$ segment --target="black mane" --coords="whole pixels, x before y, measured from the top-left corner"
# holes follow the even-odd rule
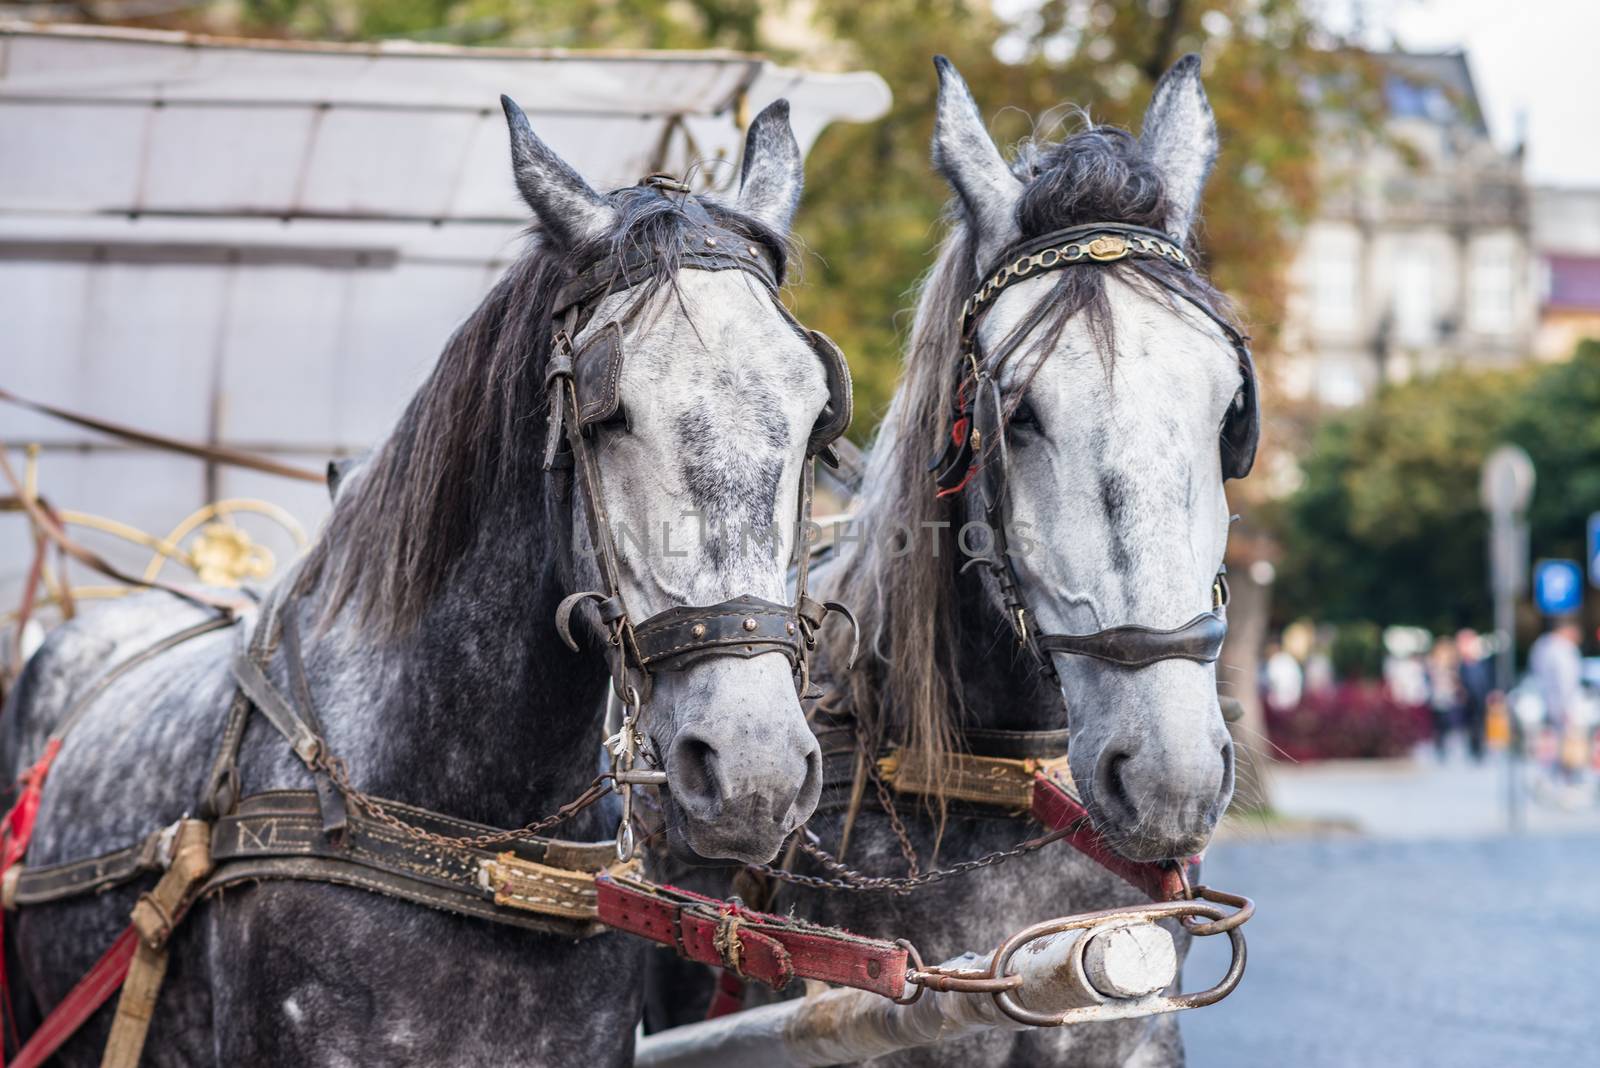
[[[685,195],[637,185],[615,191],[608,198],[619,219],[612,231],[574,249],[557,249],[535,231],[528,249],[450,339],[429,378],[413,397],[385,443],[339,495],[322,534],[305,559],[296,584],[301,592],[323,585],[325,621],[354,601],[362,624],[391,637],[415,626],[474,538],[490,502],[507,493],[526,495],[531,509],[543,495],[540,456],[547,424],[544,379],[552,338],[552,306],[561,287],[585,269],[609,259],[619,266],[630,249],[656,249],[651,275],[633,289],[627,318],[650,305],[655,294],[674,288],[679,254],[695,222],[683,209]],[[787,250],[781,234],[712,200],[695,198],[717,223],[764,247],[781,279]]]

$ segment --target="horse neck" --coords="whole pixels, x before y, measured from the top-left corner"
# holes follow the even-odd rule
[[[552,619],[568,584],[559,563],[567,553],[558,510],[547,506],[545,477],[530,463],[537,486],[498,495],[467,550],[419,623],[401,639],[376,645],[364,636],[348,606],[324,635],[308,642],[307,667],[329,744],[348,761],[361,788],[488,824],[510,826],[544,816],[580,792],[597,772],[599,730],[606,670],[597,648],[573,654],[555,636]],[[303,633],[314,634],[317,596],[315,589],[300,604]]]

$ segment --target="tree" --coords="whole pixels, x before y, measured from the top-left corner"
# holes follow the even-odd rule
[[[1600,342],[1588,341],[1565,363],[1510,372],[1451,372],[1384,390],[1372,403],[1326,422],[1304,462],[1304,485],[1271,516],[1283,548],[1275,613],[1282,621],[1305,615],[1328,621],[1371,620],[1386,624],[1414,624],[1442,632],[1462,625],[1486,626],[1491,616],[1486,580],[1487,526],[1478,495],[1479,472],[1490,449],[1506,441],[1526,448],[1537,471],[1537,487],[1529,515],[1531,555],[1582,558],[1586,517],[1600,506]]]
[[[1339,62],[1301,5],[1290,0],[1048,0],[1008,22],[988,3],[957,0],[818,0],[818,20],[847,48],[850,62],[879,72],[895,91],[891,114],[869,127],[835,126],[825,132],[808,161],[809,190],[800,232],[818,258],[796,298],[805,317],[840,339],[850,356],[861,400],[855,434],[869,433],[898,376],[901,318],[913,280],[930,264],[948,191],[927,162],[937,88],[929,57],[944,52],[962,70],[992,120],[991,130],[1002,145],[1030,136],[1059,136],[1083,120],[1071,110],[1082,106],[1096,120],[1136,128],[1156,78],[1185,50],[1202,52],[1206,82],[1224,148],[1208,188],[1201,244],[1215,281],[1240,302],[1267,365],[1285,301],[1284,279],[1298,228],[1315,207],[1314,157],[1319,107],[1345,106],[1329,96],[1314,105],[1304,87]]]
[[[784,61],[815,67],[862,67],[880,72],[895,93],[891,114],[867,126],[836,125],[823,134],[808,162],[808,189],[798,235],[810,253],[795,299],[802,317],[839,340],[855,371],[859,410],[852,434],[863,441],[875,426],[898,377],[901,331],[912,285],[931,262],[948,193],[927,162],[936,87],[931,55],[949,54],[974,87],[1000,144],[1069,131],[1082,119],[1071,108],[1082,105],[1096,119],[1135,127],[1157,77],[1184,51],[1200,51],[1224,148],[1208,190],[1201,244],[1215,281],[1239,301],[1256,336],[1258,361],[1267,367],[1283,308],[1286,268],[1298,228],[1315,206],[1314,151],[1322,114],[1348,103],[1325,92],[1313,101],[1306,86],[1349,61],[1333,51],[1297,0],[1041,0],[1005,18],[986,0],[813,0],[810,31],[795,32],[794,16],[809,9],[780,0],[243,0],[238,8],[192,9],[159,21],[179,28],[344,40],[399,36],[448,41],[584,48],[727,48],[765,52]]]
[[[1571,360],[1542,370],[1510,408],[1503,432],[1505,439],[1521,445],[1534,461],[1538,482],[1529,515],[1532,556],[1583,559],[1587,517],[1600,509],[1600,340],[1586,340],[1580,344]]]

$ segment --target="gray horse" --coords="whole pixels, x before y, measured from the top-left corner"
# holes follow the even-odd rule
[[[506,100],[516,184],[537,220],[528,249],[457,332],[385,443],[343,478],[327,528],[300,567],[290,607],[305,638],[309,685],[331,750],[342,756],[358,789],[481,823],[510,828],[547,814],[582,791],[597,772],[606,668],[596,627],[575,655],[560,645],[551,621],[564,596],[598,584],[577,489],[543,471],[552,301],[576,268],[645,247],[659,252],[650,281],[604,298],[586,331],[620,321],[627,357],[618,386],[625,418],[595,431],[600,490],[618,532],[622,590],[635,617],[744,594],[785,601],[784,567],[808,437],[829,397],[826,371],[772,295],[742,270],[678,270],[673,256],[695,233],[681,190],[644,185],[599,195],[534,135],[520,109]],[[631,1062],[644,944],[614,933],[577,941],[462,917],[351,888],[311,882],[266,882],[206,899],[180,929],[146,1051],[146,1064],[622,1065]],[[194,810],[235,689],[228,672],[236,627],[196,638],[125,674],[93,702],[66,739],[47,781],[28,863],[43,866],[121,849]],[[672,844],[683,856],[764,862],[815,806],[818,754],[783,657],[713,658],[657,678],[644,723],[667,772]],[[58,629],[28,664],[4,716],[3,759],[14,774],[33,762],[60,716],[110,666],[204,616],[166,593],[133,596]],[[137,886],[13,913],[6,950],[25,1025],[58,1002],[127,923]],[[802,160],[780,101],[751,124],[737,199],[696,198],[704,212],[777,267],[800,194]],[[242,794],[309,786],[311,776],[259,714],[242,740]],[[67,1064],[96,1064],[110,1024],[104,1010],[62,1052]],[[587,840],[610,838],[615,818],[594,807],[555,833]],[[731,528],[781,531],[779,551],[698,528],[708,514]],[[267,672],[288,693],[281,654]]]
[[[1214,121],[1199,78],[1199,58],[1190,55],[1161,79],[1138,136],[1093,125],[1057,143],[1027,143],[1009,166],[998,151],[961,76],[942,58],[934,161],[955,190],[954,226],[920,294],[903,380],[872,451],[854,512],[857,530],[817,573],[818,589],[850,601],[860,616],[865,652],[855,672],[844,674],[841,648],[827,647],[836,689],[826,709],[858,727],[871,749],[900,745],[933,760],[994,730],[1051,732],[1070,725],[1070,767],[1098,831],[1123,854],[1136,860],[1189,856],[1204,847],[1233,790],[1233,750],[1220,713],[1213,664],[1168,659],[1139,670],[1055,654],[1060,691],[1017,646],[1002,591],[987,568],[970,568],[960,535],[968,520],[985,521],[977,478],[962,492],[938,496],[927,462],[949,432],[962,307],[1003,251],[1028,239],[1082,223],[1139,225],[1187,241],[1218,146]],[[1080,634],[1130,623],[1172,628],[1208,610],[1230,527],[1223,472],[1247,468],[1254,443],[1223,433],[1254,387],[1223,329],[1187,301],[1227,318],[1227,302],[1198,277],[1160,263],[1127,261],[1044,273],[1004,289],[980,327],[984,351],[1021,339],[999,383],[1010,412],[1005,522],[1011,533],[1016,571],[1036,627],[1046,634]],[[782,885],[772,908],[868,934],[911,937],[930,960],[988,949],[1027,924],[1063,914],[1142,903],[1141,893],[1064,844],[905,894],[825,892]],[[1184,1059],[1174,1016],[1046,1031],[997,1032],[882,1059],[907,1066],[1177,1064]],[[923,869],[1005,849],[1039,832],[1016,818],[902,797],[898,814]],[[869,787],[848,839],[848,864],[870,875],[906,874],[905,845]],[[703,1015],[707,998],[651,997],[651,1024],[682,1023]],[[844,805],[827,798],[809,828],[835,850],[843,840]]]

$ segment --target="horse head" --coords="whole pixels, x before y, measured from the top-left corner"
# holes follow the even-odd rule
[[[970,416],[969,475],[960,490],[968,518],[985,517],[1002,540],[985,579],[989,597],[1047,673],[1058,676],[1070,716],[1070,768],[1099,831],[1135,860],[1185,856],[1201,850],[1232,794],[1234,750],[1219,710],[1214,663],[1225,628],[1223,564],[1230,519],[1223,479],[1248,472],[1256,441],[1255,385],[1249,355],[1223,300],[1190,266],[1188,240],[1218,144],[1215,122],[1200,81],[1198,56],[1180,60],[1158,83],[1139,136],[1092,124],[1057,143],[1026,145],[1009,166],[989,136],[970,91],[952,66],[941,60],[934,162],[953,187],[965,226],[957,233],[961,261],[946,268],[973,299],[956,342],[972,367],[962,387]]]

